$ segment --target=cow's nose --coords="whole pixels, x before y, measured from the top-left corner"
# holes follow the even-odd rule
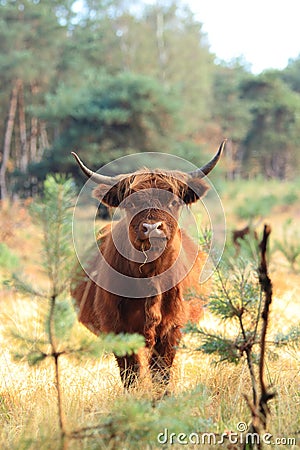
[[[162,222],[158,222],[154,223],[143,223],[142,226],[143,232],[146,237],[150,236],[150,235],[154,237],[155,236],[159,236],[159,237],[164,234],[162,230]]]

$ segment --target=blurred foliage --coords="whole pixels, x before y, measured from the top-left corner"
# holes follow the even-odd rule
[[[297,180],[290,182],[286,181],[284,182],[277,180],[263,179],[263,177],[259,177],[255,180],[238,180],[231,182],[219,183],[218,187],[222,194],[222,197],[226,197],[229,199],[234,197],[234,201],[230,202],[227,206],[227,211],[232,211],[237,218],[245,220],[248,222],[256,222],[263,217],[267,217],[275,211],[288,211],[289,207],[294,205],[299,201],[298,184]]]
[[[279,202],[275,195],[271,194],[267,194],[269,195],[265,195],[253,198],[253,197],[244,199],[242,204],[236,207],[235,212],[237,216],[243,219],[250,221],[258,217],[263,216],[267,216],[275,205]]]
[[[293,223],[293,219],[289,218],[285,222],[282,229],[282,233],[283,235],[281,240],[276,240],[274,246],[275,249],[280,251],[284,256],[290,265],[291,269],[295,272],[300,270],[300,233],[298,227]]]
[[[300,325],[297,326],[293,326],[285,333],[279,332],[275,337],[275,344],[278,346],[290,346],[296,343],[299,347],[300,341]]]
[[[154,149],[167,150],[172,139],[175,117],[176,106],[174,98],[155,80],[145,76],[123,73],[112,77],[107,74],[94,73],[87,77],[83,74],[84,81],[81,87],[77,87],[74,96],[74,85],[59,85],[55,94],[46,96],[46,107],[43,113],[43,118],[59,125],[62,129],[57,139],[54,140],[52,150],[46,153],[45,158],[42,162],[31,165],[30,169],[32,174],[38,178],[44,177],[47,170],[56,171],[58,166],[61,170],[73,172],[72,166],[73,162],[70,157],[70,150],[77,151],[82,155],[84,150],[86,163],[97,169],[104,164],[125,154],[141,151],[150,151]],[[74,175],[78,177],[78,171],[74,170]]]
[[[20,262],[18,255],[13,252],[5,243],[1,242],[0,243],[0,268],[5,270],[10,271],[16,270],[19,266]]]
[[[245,150],[243,157],[245,164],[250,164],[259,173],[263,173],[269,177],[276,177],[283,180],[287,177],[289,168],[298,163],[297,154],[295,151],[297,145],[300,122],[299,123],[300,99],[299,95],[280,79],[277,71],[270,71],[245,82],[242,88],[242,95],[249,102],[251,111],[253,118],[251,125],[248,130],[245,140]]]
[[[15,1],[9,0],[1,3],[0,39],[1,43],[0,68],[0,111],[3,119],[0,123],[1,151],[0,189],[2,198],[13,193],[23,197],[36,195],[48,173],[69,173],[78,178],[75,164],[69,154],[71,150],[78,150],[87,162],[96,168],[116,158],[132,152],[155,151],[172,152],[199,164],[214,151],[217,143],[225,137],[231,139],[226,149],[223,167],[228,179],[247,178],[259,175],[283,179],[295,176],[299,162],[298,146],[300,96],[299,81],[299,59],[291,60],[286,69],[281,71],[268,71],[259,75],[250,74],[249,65],[242,59],[216,64],[201,24],[186,5],[179,0],[149,5],[142,2],[111,0],[83,1],[79,12],[76,0]]]
[[[98,435],[101,439],[104,446],[112,445],[116,448],[125,448],[129,450],[139,448],[156,448],[164,444],[168,447],[171,441],[176,445],[176,439],[170,437],[170,429],[176,436],[182,433],[188,436],[192,433],[199,433],[209,430],[212,425],[211,420],[206,417],[205,409],[210,403],[208,392],[204,386],[198,385],[195,389],[183,393],[177,397],[167,397],[157,404],[153,404],[153,401],[146,399],[139,399],[132,397],[122,398],[114,403],[111,414],[101,420],[98,426],[90,429],[90,435]],[[91,448],[95,448],[93,444],[91,441]]]
[[[66,289],[66,285],[74,259],[74,253],[72,243],[72,222],[75,193],[74,184],[73,180],[62,175],[57,174],[56,176],[48,176],[45,181],[44,186],[44,194],[42,198],[32,203],[30,210],[33,220],[41,226],[43,234],[42,248],[43,248],[42,260],[44,269],[50,282],[50,288],[49,297],[55,297],[62,293]]]

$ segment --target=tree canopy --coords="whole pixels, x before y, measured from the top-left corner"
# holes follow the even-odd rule
[[[48,172],[69,172],[75,174],[74,164],[69,154],[71,150],[80,150],[86,161],[97,167],[121,155],[142,151],[166,151],[189,157],[195,163],[201,163],[200,151],[212,152],[220,140],[226,137],[232,140],[227,148],[226,173],[228,177],[264,175],[283,178],[295,175],[298,156],[296,136],[299,131],[300,59],[291,60],[286,70],[269,72],[254,76],[243,61],[234,61],[230,64],[216,63],[201,24],[186,5],[176,0],[147,5],[141,1],[107,0],[85,0],[79,3],[75,0],[0,0],[0,110],[1,114],[0,131],[1,144],[0,191],[1,199],[16,193],[24,196],[33,194]]]

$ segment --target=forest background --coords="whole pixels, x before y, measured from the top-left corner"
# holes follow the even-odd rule
[[[0,0],[0,137],[1,147],[0,190],[2,199],[14,196],[25,198],[38,192],[47,174],[55,172],[72,174],[76,179],[80,176],[69,151],[78,151],[85,162],[95,169],[120,156],[142,151],[159,151],[172,153],[185,158],[198,165],[206,161],[224,137],[230,138],[223,167],[227,179],[251,178],[261,175],[268,178],[289,179],[296,175],[299,159],[297,138],[300,130],[300,58],[291,60],[285,70],[268,70],[258,75],[251,74],[250,65],[241,58],[230,62],[216,62],[215,55],[210,52],[208,39],[189,7],[176,0],[146,6],[142,1],[104,0],[84,0],[78,13],[78,2],[73,0],[34,0],[14,1]]]

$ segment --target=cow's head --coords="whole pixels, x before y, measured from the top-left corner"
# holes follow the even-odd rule
[[[76,153],[72,153],[84,173],[98,184],[94,192],[94,196],[109,207],[119,207],[125,211],[128,227],[128,232],[131,243],[138,250],[145,252],[149,251],[161,254],[165,247],[171,242],[175,235],[178,227],[178,219],[181,208],[184,204],[188,205],[194,203],[206,193],[208,187],[203,179],[215,166],[219,160],[226,142],[222,141],[217,153],[211,161],[202,167],[192,172],[186,173],[179,171],[168,171],[159,169],[151,170],[144,169],[133,173],[111,177],[106,176],[93,172],[84,165]]]

